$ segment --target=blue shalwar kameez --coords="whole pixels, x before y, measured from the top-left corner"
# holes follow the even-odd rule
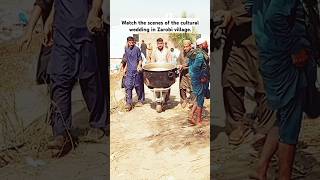
[[[189,65],[188,63],[189,68],[189,72],[191,79],[192,88],[192,92],[196,98],[197,106],[202,108],[204,104],[205,92],[207,89],[208,91],[208,82],[206,83],[201,83],[200,79],[201,79],[203,74],[202,71],[203,64],[206,63],[205,60],[203,53],[201,53],[201,51],[194,50],[196,51],[192,51],[190,55],[188,55],[189,57]]]
[[[102,77],[98,70],[98,63],[95,43],[92,34],[88,31],[86,23],[89,11],[90,11],[92,2],[89,0],[54,0],[55,12],[53,25],[54,31],[53,37],[54,45],[52,51],[52,59],[49,63],[48,72],[50,76],[51,83],[50,88],[51,92],[52,108],[51,120],[53,128],[53,132],[55,136],[61,135],[65,135],[66,130],[70,130],[72,125],[71,114],[71,94],[73,86],[78,79],[81,87],[82,93],[90,114],[89,120],[91,128],[106,128],[107,116],[106,98],[103,94]]]
[[[127,47],[126,47],[125,51],[125,55],[124,55],[127,61],[127,73],[125,79],[125,87],[127,104],[131,106],[133,102],[132,95],[132,90],[135,89],[138,97],[138,101],[142,103],[144,102],[145,98],[144,88],[143,79],[143,74],[142,72],[138,72],[137,69],[140,60],[141,61],[142,60],[141,56],[141,52],[139,48],[136,46],[131,47],[133,48]]]
[[[260,69],[265,85],[267,97],[271,108],[277,110],[277,117],[279,129],[280,141],[287,144],[295,144],[297,143],[300,130],[303,111],[304,90],[307,85],[305,69],[296,67],[293,63],[292,55],[297,53],[303,49],[310,50],[310,45],[305,27],[304,14],[303,8],[300,0],[248,0],[248,9],[253,6],[252,10],[253,18],[253,31],[256,38],[257,46],[259,50],[260,62]],[[305,68],[309,67],[312,63],[311,59]]]

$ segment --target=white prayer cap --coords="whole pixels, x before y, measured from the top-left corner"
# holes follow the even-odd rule
[[[200,38],[196,40],[196,45],[199,45],[205,43],[207,41],[203,38]]]

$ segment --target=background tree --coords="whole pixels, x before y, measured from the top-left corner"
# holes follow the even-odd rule
[[[196,39],[199,35],[196,30],[197,29],[193,28],[191,33],[170,33],[169,36],[170,39],[174,44],[177,48],[183,48],[183,41],[187,39],[191,41],[193,44],[196,40]],[[188,18],[187,12],[183,11],[185,12],[182,12],[181,18]],[[192,18],[192,16],[188,16],[191,18]]]

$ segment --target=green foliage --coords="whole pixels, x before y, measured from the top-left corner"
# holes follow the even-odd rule
[[[185,40],[189,40],[193,43],[195,42],[197,37],[198,37],[198,34],[195,28],[193,28],[191,33],[170,33],[169,36],[170,40],[174,43],[175,46],[179,48],[183,48],[183,41]],[[187,18],[188,16],[186,11],[183,11],[181,17],[182,18]]]

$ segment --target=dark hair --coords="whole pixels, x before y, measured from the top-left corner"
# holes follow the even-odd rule
[[[130,37],[127,37],[127,42],[130,41],[135,41],[135,40],[132,36],[128,36]]]
[[[163,39],[162,38],[158,38],[157,41],[158,42],[163,42]]]
[[[141,41],[144,42],[144,40]]]

